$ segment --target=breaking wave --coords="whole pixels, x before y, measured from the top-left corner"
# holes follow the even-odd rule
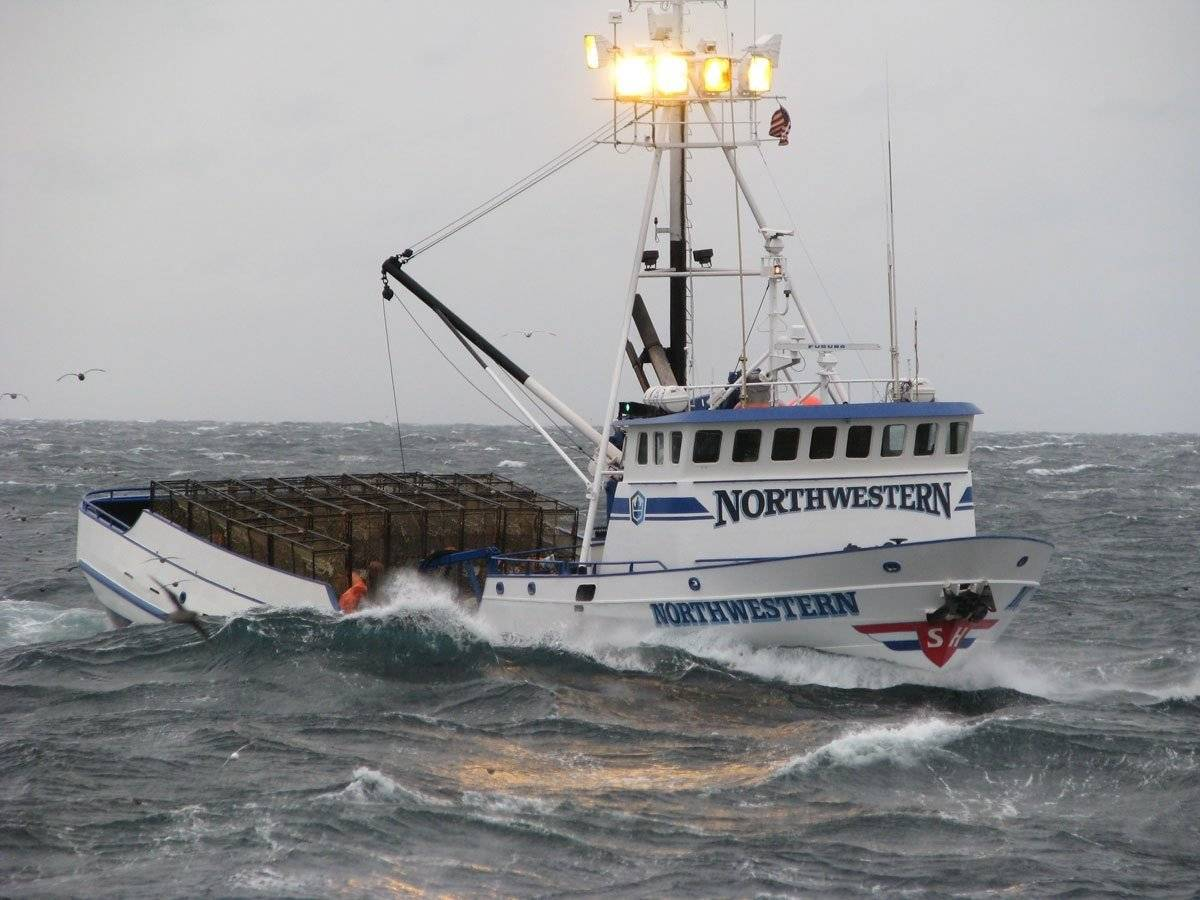
[[[975,731],[981,723],[970,724],[950,722],[940,718],[923,718],[900,725],[887,725],[856,729],[813,750],[795,757],[787,762],[776,772],[776,776],[805,772],[822,767],[842,767],[855,768],[884,763],[906,767],[912,767],[927,761],[931,756],[946,755],[946,747]]]

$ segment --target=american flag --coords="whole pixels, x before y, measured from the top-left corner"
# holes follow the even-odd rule
[[[788,145],[791,122],[790,116],[786,110],[781,104],[772,116],[768,133],[772,137],[778,138],[780,147]]]

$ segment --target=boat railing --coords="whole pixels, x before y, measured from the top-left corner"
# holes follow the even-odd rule
[[[749,380],[744,387],[749,405],[760,407],[800,405],[809,396],[819,396],[820,391],[829,383],[828,379],[818,377],[808,380]],[[708,404],[722,395],[737,397],[742,387],[740,380],[729,383],[697,384],[673,386],[665,390],[661,400],[664,409],[670,409],[672,404],[686,397],[690,409],[709,408]],[[891,396],[893,381],[889,378],[838,378],[837,383],[844,386],[850,402],[878,402]],[[923,381],[915,383],[910,379],[902,379],[895,388],[900,399],[916,399],[916,392],[928,390]]]
[[[632,560],[579,562],[577,558],[578,550],[577,546],[545,548],[493,556],[488,559],[488,576],[595,576],[609,574],[631,574],[648,571],[666,571],[668,567],[661,560]]]
[[[128,530],[129,524],[102,507],[98,502],[115,500],[136,501],[149,500],[149,495],[145,487],[132,487],[130,488],[116,488],[95,490],[87,493],[81,503],[81,510],[87,515],[99,521],[104,524],[123,532]]]

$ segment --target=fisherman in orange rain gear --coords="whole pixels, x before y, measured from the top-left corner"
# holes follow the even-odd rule
[[[343,613],[349,614],[357,611],[366,601],[366,605],[383,605],[379,593],[383,585],[384,567],[381,562],[373,560],[365,572],[360,570],[352,573],[350,587],[339,597],[339,606]]]
[[[367,582],[359,571],[353,571],[351,577],[351,583],[347,590],[339,597],[339,606],[342,612],[346,614],[356,612],[363,598],[367,593],[369,586]]]

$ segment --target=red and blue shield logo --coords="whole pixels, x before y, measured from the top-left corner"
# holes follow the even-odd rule
[[[987,629],[996,624],[996,619],[986,619],[979,621],[961,619],[952,621],[918,622],[854,625],[855,630],[883,643],[890,649],[898,651],[910,651],[921,650],[930,661],[939,668],[944,666],[959,648],[969,647],[975,640],[969,636],[974,629]]]

